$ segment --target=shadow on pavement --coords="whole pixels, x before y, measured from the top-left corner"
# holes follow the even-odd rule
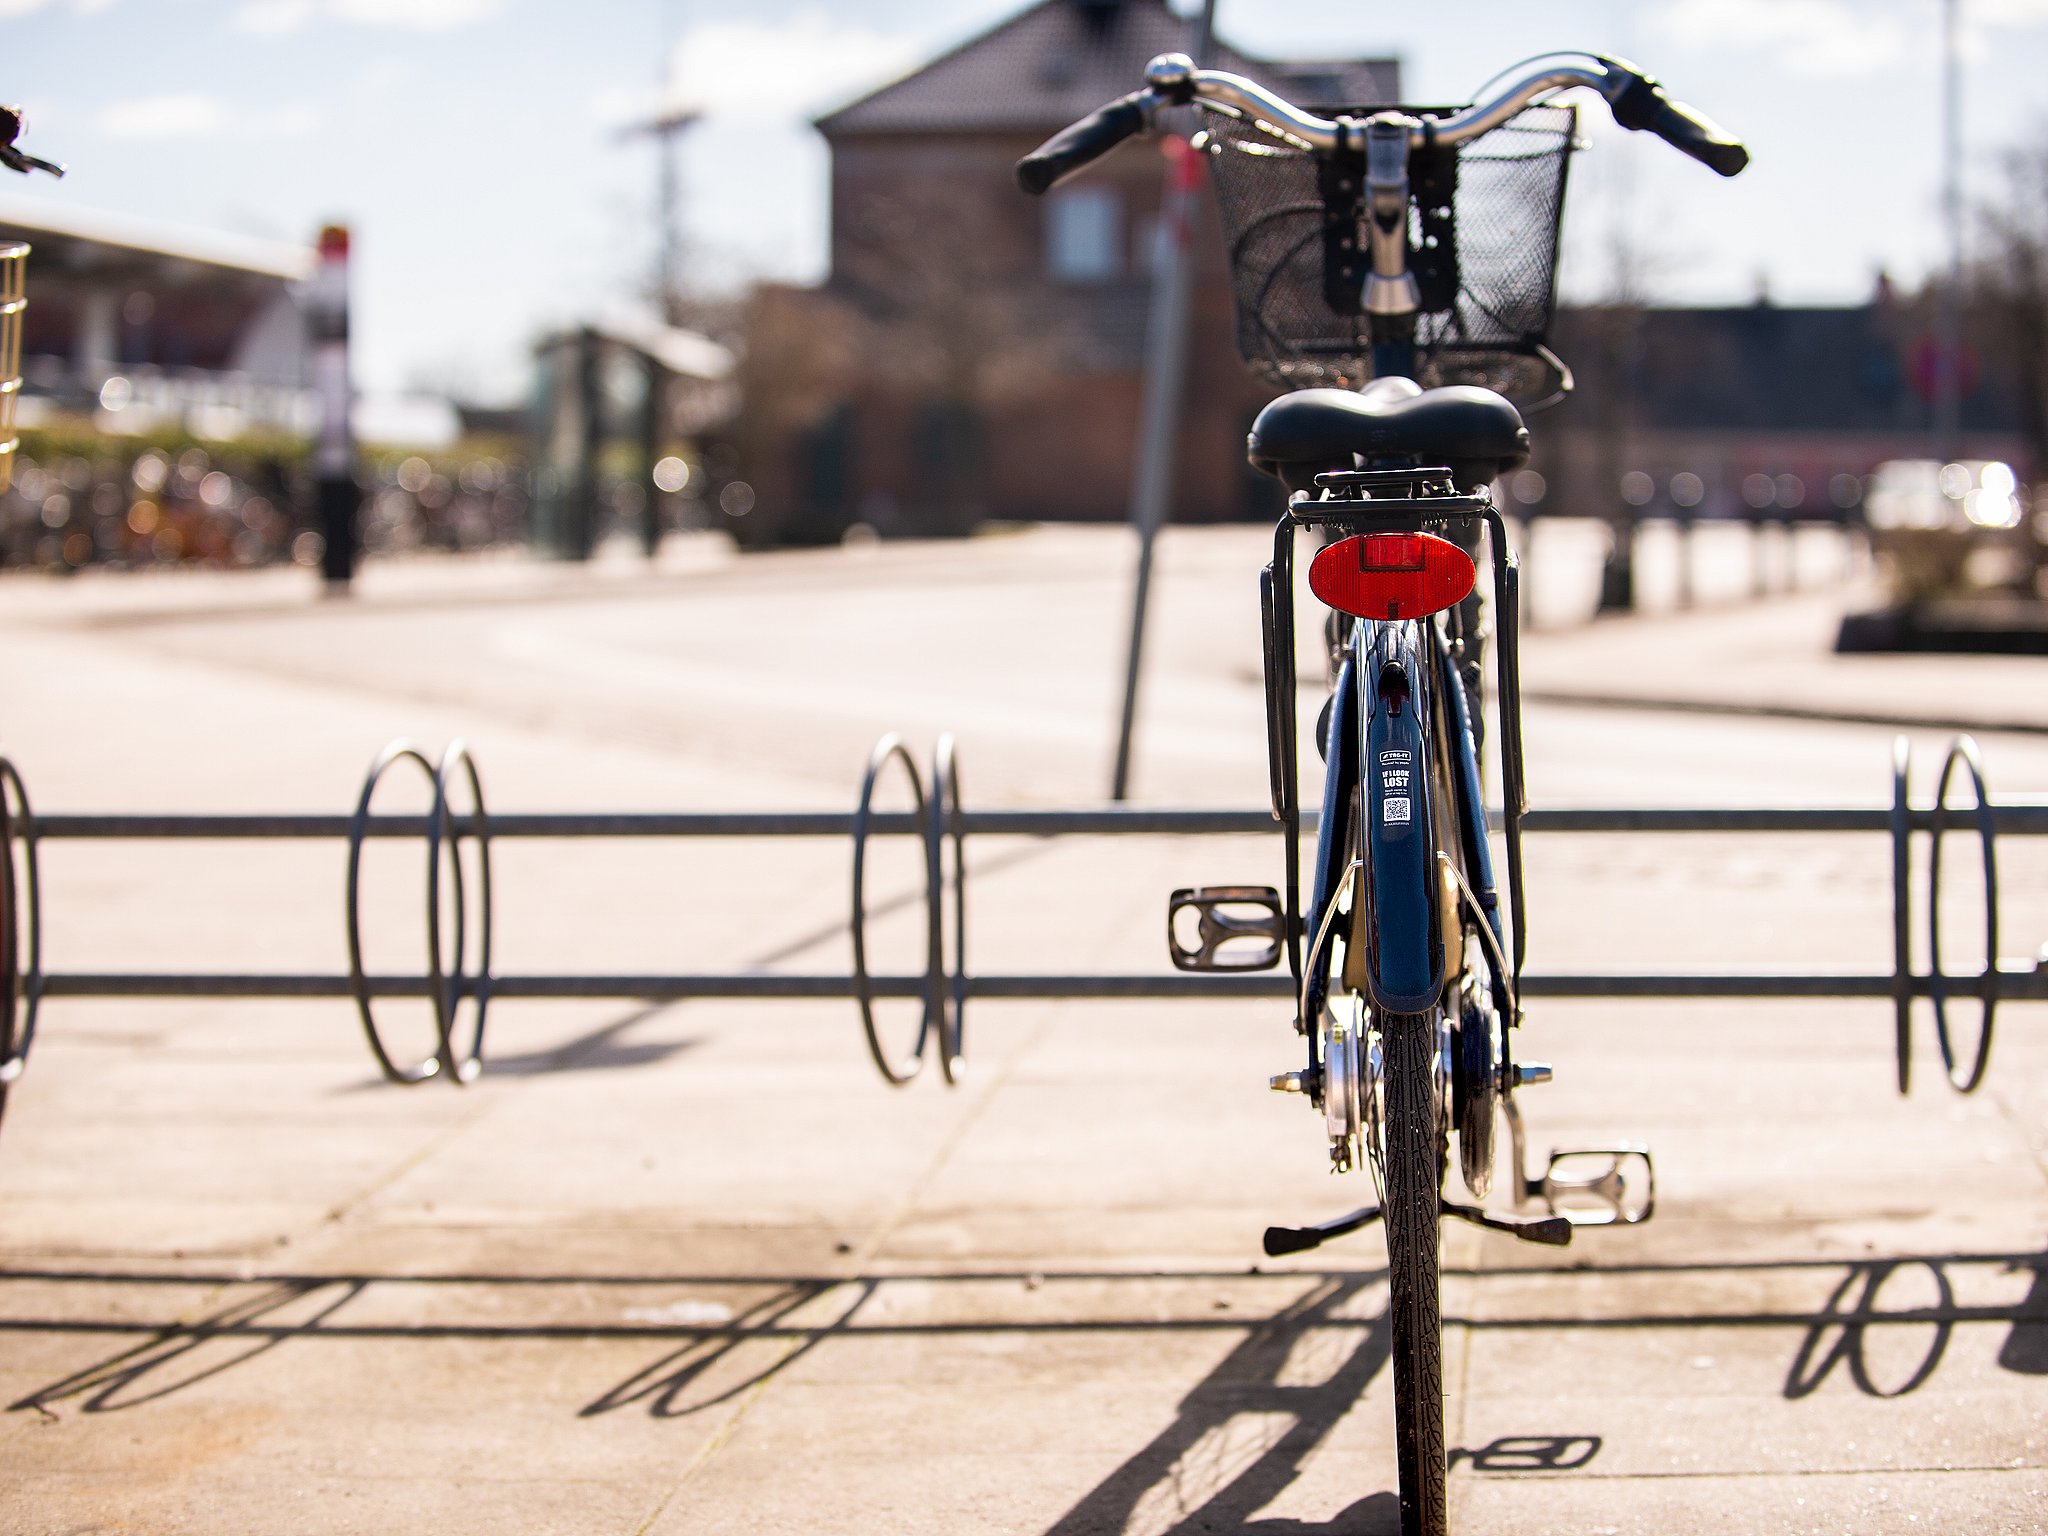
[[[1446,1460],[1453,1471],[1461,1462],[1475,1471],[1516,1473],[1578,1470],[1589,1464],[1603,1446],[1603,1438],[1596,1435],[1511,1435],[1498,1437],[1487,1446],[1475,1449],[1453,1447]]]
[[[1822,1318],[1809,1329],[1790,1367],[1782,1394],[1789,1399],[1801,1399],[1818,1390],[1839,1363],[1864,1395],[1883,1398],[1903,1396],[1924,1385],[1938,1367],[1952,1336],[1956,1311],[1953,1287],[1942,1262],[1934,1260],[1886,1260],[1853,1263],[1822,1309]],[[1890,1328],[1917,1323],[1929,1328],[1925,1351],[1904,1375],[1880,1382],[1871,1365],[1868,1346],[1872,1327]],[[1889,1281],[1905,1272],[1929,1276],[1937,1297],[1935,1306],[1885,1311],[1880,1296]]]
[[[2017,1309],[2020,1314],[1998,1356],[1998,1364],[2006,1370],[2030,1375],[2048,1375],[2048,1253],[2031,1261],[2033,1276],[2031,1289]],[[2011,1270],[2021,1269],[2028,1261],[2014,1261]]]
[[[483,1072],[488,1077],[529,1076],[562,1071],[619,1070],[655,1065],[695,1048],[700,1042],[696,1038],[644,1043],[622,1043],[619,1037],[634,1027],[676,1006],[673,1002],[651,1002],[640,1005],[627,1014],[571,1040],[546,1049],[510,1055],[486,1051]],[[343,1093],[382,1091],[391,1085],[382,1077],[369,1077],[335,1091]]]
[[[145,1305],[96,1316],[23,1316],[0,1301],[0,1333],[132,1338],[108,1357],[21,1396],[9,1409],[50,1413],[50,1405],[78,1398],[89,1413],[159,1402],[294,1342],[372,1340],[651,1340],[659,1346],[650,1362],[574,1411],[584,1418],[642,1406],[654,1418],[680,1418],[737,1396],[826,1342],[898,1336],[1207,1333],[1236,1336],[1227,1356],[1185,1395],[1173,1420],[1052,1527],[1048,1536],[1121,1528],[1143,1505],[1149,1528],[1269,1533],[1310,1529],[1251,1518],[1288,1485],[1387,1360],[1387,1316],[1358,1307],[1360,1295],[1384,1282],[1381,1271],[1277,1271],[1262,1278],[1301,1288],[1273,1312],[1184,1316],[956,1317],[944,1322],[861,1318],[870,1301],[891,1284],[1040,1283],[1037,1274],[765,1275],[277,1274],[0,1268],[0,1285],[254,1289],[194,1320],[149,1315]],[[1997,1364],[2017,1374],[2048,1375],[2048,1254],[1983,1253],[1875,1258],[1849,1264],[1819,1310],[1527,1315],[1445,1318],[1447,1328],[1557,1331],[1720,1327],[1804,1329],[1782,1391],[1794,1400],[1811,1395],[1839,1368],[1865,1395],[1892,1399],[1915,1391],[1935,1375],[1958,1324],[2010,1323]],[[467,1285],[579,1295],[631,1287],[739,1287],[750,1293],[738,1310],[610,1320],[349,1322],[341,1310],[373,1288],[434,1290]],[[1515,1435],[1452,1455],[1475,1472],[1564,1471],[1584,1466],[1602,1447],[1592,1435]],[[1998,1305],[1958,1305],[1951,1271],[1972,1266],[2034,1276],[2024,1298]],[[1248,1278],[1244,1271],[1058,1272],[1052,1280],[1146,1283]],[[1682,1271],[1844,1271],[1838,1260],[1669,1266]],[[1592,1277],[1663,1272],[1646,1264],[1577,1272]],[[745,1363],[732,1357],[744,1345],[767,1345],[767,1359]],[[1370,1499],[1346,1514],[1370,1528]]]
[[[82,1397],[81,1410],[90,1413],[108,1412],[152,1403],[235,1369],[316,1328],[368,1288],[365,1280],[331,1281],[297,1279],[270,1286],[257,1296],[239,1301],[195,1323],[152,1330],[154,1337],[29,1394],[9,1405],[10,1411],[31,1410],[50,1415],[49,1404]],[[307,1316],[291,1322],[276,1322],[275,1316],[296,1302],[332,1287],[339,1292]],[[21,1325],[0,1321],[0,1330]]]
[[[704,1395],[692,1395],[693,1386],[741,1347],[784,1325],[793,1313],[833,1289],[834,1283],[821,1281],[802,1283],[780,1290],[733,1317],[725,1329],[694,1339],[658,1359],[581,1409],[578,1417],[592,1417],[644,1403],[651,1418],[679,1418],[739,1397],[797,1360],[827,1339],[842,1331],[876,1290],[875,1280],[858,1281],[856,1298],[829,1327],[793,1330],[775,1359],[734,1383]]]
[[[1391,1492],[1375,1493],[1326,1524],[1252,1518],[1298,1477],[1307,1458],[1345,1416],[1389,1358],[1391,1334],[1384,1305],[1368,1320],[1346,1310],[1362,1293],[1381,1288],[1382,1276],[1376,1273],[1332,1278],[1262,1321],[1183,1399],[1173,1421],[1049,1528],[1046,1536],[1082,1536],[1123,1531],[1142,1510],[1146,1530],[1298,1536],[1314,1533],[1399,1531],[1399,1502]],[[1356,1331],[1363,1323],[1364,1331],[1304,1363],[1301,1346],[1334,1327]],[[1298,1385],[1288,1381],[1291,1362],[1313,1378]]]

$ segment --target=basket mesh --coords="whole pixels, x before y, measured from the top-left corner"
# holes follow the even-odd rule
[[[0,492],[9,486],[18,440],[15,429],[17,403],[21,386],[20,359],[22,320],[25,307],[24,286],[26,259],[30,247],[23,243],[0,244]]]
[[[1568,107],[1539,106],[1456,148],[1412,157],[1411,263],[1423,295],[1416,335],[1420,383],[1480,383],[1522,400],[1545,389],[1551,375],[1537,354],[1552,319],[1559,218],[1576,111]],[[1257,371],[1281,387],[1358,386],[1371,376],[1368,322],[1358,309],[1366,266],[1358,235],[1363,181],[1363,153],[1348,163],[1279,142],[1247,121],[1212,115],[1200,144],[1208,156],[1232,265],[1239,349]]]

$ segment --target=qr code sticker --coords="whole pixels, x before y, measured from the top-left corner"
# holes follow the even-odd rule
[[[1411,799],[1407,796],[1386,798],[1383,802],[1383,824],[1405,824],[1411,820]]]

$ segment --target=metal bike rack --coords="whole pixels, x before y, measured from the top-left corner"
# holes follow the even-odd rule
[[[908,1083],[933,1054],[947,1083],[957,1083],[966,1063],[965,1014],[969,999],[1289,999],[1294,989],[1287,974],[971,974],[964,964],[968,837],[1261,834],[1277,830],[1268,809],[965,810],[952,738],[939,739],[928,783],[902,739],[890,734],[873,749],[853,812],[490,814],[473,756],[457,741],[436,760],[402,740],[377,755],[353,814],[36,814],[15,764],[0,758],[0,1106],[25,1069],[44,1000],[54,998],[352,998],[379,1070],[393,1082],[472,1081],[482,1069],[486,1010],[497,999],[853,999],[876,1067],[890,1084]],[[1909,746],[1902,736],[1893,749],[1893,803],[1887,808],[1529,810],[1521,824],[1530,833],[1884,833],[1892,842],[1893,962],[1890,971],[1834,973],[1526,974],[1523,995],[1548,998],[1890,999],[1894,1006],[1898,1089],[1910,1088],[1912,1003],[1929,999],[1946,1077],[1962,1093],[1984,1081],[1998,1002],[2048,999],[2048,959],[2000,962],[1996,838],[2048,835],[2048,799],[1993,803],[1975,742],[1962,736],[1949,748],[1931,804],[1909,802]],[[696,838],[848,838],[852,844],[851,969],[847,975],[768,972],[618,975],[497,974],[491,969],[491,844],[504,839]],[[336,839],[349,846],[344,901],[350,967],[344,974],[45,972],[41,964],[40,846],[51,841]],[[426,970],[415,976],[366,974],[360,937],[360,861],[368,839],[423,839],[428,849]],[[865,877],[868,839],[876,835],[916,835],[924,844],[925,970],[876,976],[867,969]],[[1978,975],[1949,976],[1940,971],[1939,887],[1944,839],[1958,816],[1970,818],[1982,850],[1987,965]],[[432,1056],[406,1064],[387,1051],[373,1004],[388,997],[425,997],[432,1002],[437,1044]],[[373,797],[388,772],[411,763],[432,781],[434,800],[426,815],[373,815]],[[912,1049],[893,1059],[881,1044],[872,1006],[880,998],[920,999],[924,1014]],[[1912,969],[1911,845],[1915,833],[1928,837],[1925,925],[1930,965]],[[1968,1059],[1955,1048],[1948,1012],[1958,996],[1980,1001],[1982,1027]],[[895,768],[908,780],[913,810],[875,811],[876,787]],[[1975,804],[1950,808],[1950,785],[1967,777]],[[442,923],[444,860],[453,922]],[[463,847],[472,848],[477,879],[464,876]]]

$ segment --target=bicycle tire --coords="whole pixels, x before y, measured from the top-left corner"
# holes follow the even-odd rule
[[[1434,1013],[1382,1015],[1381,1026],[1385,1056],[1385,1158],[1384,1221],[1388,1252],[1399,1496],[1402,1536],[1446,1536],[1448,1522],[1441,1327],[1439,1239],[1442,1140],[1435,1107],[1434,1078],[1437,1030]]]

